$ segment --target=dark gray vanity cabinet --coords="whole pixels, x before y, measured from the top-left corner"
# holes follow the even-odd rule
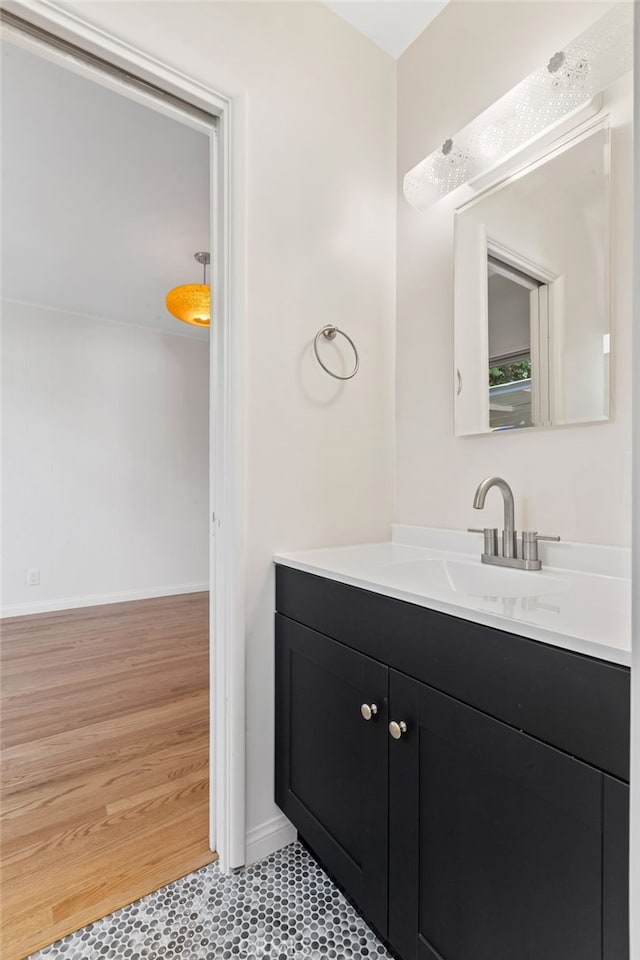
[[[276,800],[305,841],[376,930],[403,960],[628,960],[628,670],[284,567],[277,572],[276,663]],[[360,708],[377,707],[366,721]]]

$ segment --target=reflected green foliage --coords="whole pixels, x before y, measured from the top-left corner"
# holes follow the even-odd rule
[[[524,360],[493,367],[489,368],[489,386],[494,386],[531,378],[531,359]]]

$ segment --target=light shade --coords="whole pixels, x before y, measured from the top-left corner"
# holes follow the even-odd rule
[[[166,294],[166,307],[172,315],[183,322],[202,327],[210,326],[211,311],[210,306],[210,286],[206,284],[186,284],[174,288]]]
[[[531,74],[404,175],[404,199],[421,211],[450,192],[493,169],[498,162],[508,159],[536,138],[550,131],[556,124],[582,107],[633,67],[633,27],[634,3],[619,2],[562,50],[554,53],[547,64]]]

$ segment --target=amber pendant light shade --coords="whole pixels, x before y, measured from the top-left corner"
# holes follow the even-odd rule
[[[181,321],[193,325],[203,327],[209,327],[211,318],[210,295],[210,286],[204,282],[200,284],[187,284],[178,286],[169,291],[166,296],[166,307],[171,314]],[[195,256],[196,261],[202,264],[204,269],[204,281],[206,281],[206,270],[210,260],[209,252],[197,252]]]
[[[210,286],[203,284],[187,284],[173,288],[166,296],[166,307],[172,315],[183,322],[198,326],[210,326]]]

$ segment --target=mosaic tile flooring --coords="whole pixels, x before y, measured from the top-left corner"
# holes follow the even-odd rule
[[[168,960],[315,960],[390,960],[389,954],[331,881],[299,843],[294,843],[240,873],[223,875],[216,864],[212,864],[92,924],[33,955],[31,960]]]

